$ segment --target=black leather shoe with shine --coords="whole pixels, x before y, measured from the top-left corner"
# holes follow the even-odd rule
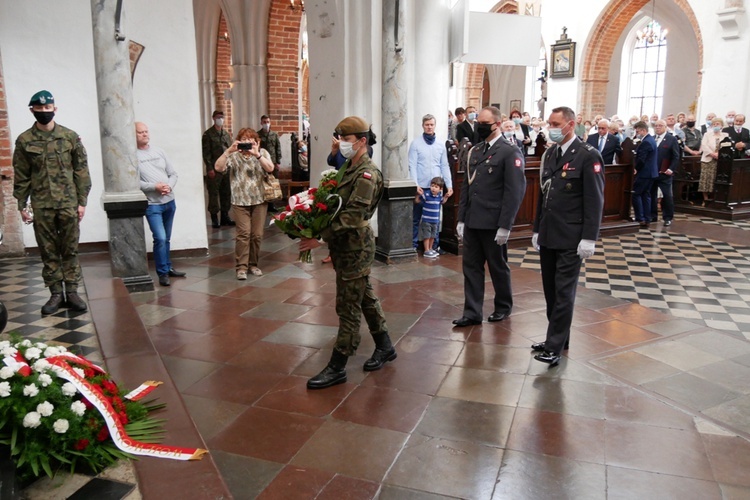
[[[187,273],[183,272],[177,271],[175,269],[171,268],[170,267],[168,274],[171,277],[185,277]]]
[[[548,351],[544,351],[534,356],[534,359],[538,360],[538,361],[550,364],[550,366],[556,366],[559,362],[561,358],[560,354],[556,354]]]
[[[165,275],[159,275],[159,284],[162,286],[170,286],[170,282],[168,274],[163,274]]]
[[[510,316],[508,315],[510,314],[494,312],[488,317],[488,321],[491,322],[498,322],[503,320]]]
[[[307,381],[307,389],[322,389],[346,382],[347,377],[345,368],[339,368],[328,365],[318,374]]]
[[[465,317],[462,317],[452,322],[455,326],[459,327],[463,327],[473,325],[477,325],[481,324],[481,321],[478,321],[470,319]]]
[[[541,352],[545,351],[545,342],[540,342],[538,343],[532,344],[531,349],[534,351]],[[569,347],[569,343],[567,342],[566,342],[563,349],[568,351]]]

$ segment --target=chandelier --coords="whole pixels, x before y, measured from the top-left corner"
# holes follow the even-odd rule
[[[649,22],[642,30],[637,30],[636,35],[637,41],[642,42],[647,45],[650,44],[658,43],[666,39],[668,33],[668,29],[662,29],[661,25],[654,19],[655,6],[656,0],[653,0],[652,5],[652,14]]]

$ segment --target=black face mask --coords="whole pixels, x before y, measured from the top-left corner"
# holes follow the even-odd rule
[[[493,133],[492,127],[495,123],[477,123],[477,133],[480,140],[484,141]]]
[[[693,128],[695,126],[696,122],[694,121],[687,121],[686,124],[689,128]]]
[[[34,111],[33,114],[37,121],[42,125],[46,125],[52,121],[55,115],[54,111]]]

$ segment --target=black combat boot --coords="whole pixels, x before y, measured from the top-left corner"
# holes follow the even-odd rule
[[[212,213],[211,216],[212,228],[219,228],[221,227],[219,222],[218,215],[217,213]]]
[[[87,306],[85,302],[80,297],[77,292],[66,292],[66,304],[69,309],[76,311],[82,312],[87,310]]]
[[[51,296],[47,302],[42,306],[41,311],[42,314],[45,315],[53,314],[58,311],[60,307],[63,302],[63,297],[62,292],[52,292]]]
[[[330,360],[327,366],[318,374],[307,381],[307,389],[322,389],[346,382],[347,379],[345,367],[348,360],[347,356],[334,349]]]
[[[228,212],[221,212],[221,226],[235,226],[236,224],[229,216]]]
[[[364,364],[364,371],[373,371],[378,370],[383,367],[386,362],[391,361],[397,358],[397,354],[386,331],[372,335],[376,345],[376,347],[370,359],[367,360]]]

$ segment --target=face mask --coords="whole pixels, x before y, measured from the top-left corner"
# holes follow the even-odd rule
[[[50,123],[53,119],[55,115],[54,111],[34,111],[33,114],[36,120],[42,125],[46,125]]]
[[[694,121],[687,121],[686,124],[689,128],[693,128],[695,126],[696,122]]]
[[[721,127],[719,126],[715,126],[712,128],[715,133],[717,133],[721,132]]]
[[[517,125],[521,123],[521,119],[517,117],[515,118],[513,118],[512,121]]]
[[[734,121],[734,117],[727,117],[726,119],[726,123],[729,125],[733,125]]]
[[[262,129],[267,132],[270,128],[270,123],[263,123],[262,125]]]
[[[348,142],[341,141],[339,144],[339,149],[341,153],[344,157],[348,159],[353,157],[355,155],[355,151],[353,149],[353,144]]]
[[[630,123],[630,126],[634,126],[636,122],[637,124],[637,122],[632,120],[628,123]]]
[[[492,133],[492,127],[495,123],[478,123],[477,128],[477,133],[481,141],[486,140]]]
[[[476,119],[477,115],[478,114],[473,112],[468,114],[468,118],[470,121],[474,121]]]
[[[300,148],[300,152],[305,153],[307,152],[307,146],[303,146]]]
[[[504,131],[503,134],[505,138],[510,139],[514,137],[515,136],[515,132],[513,131]]]
[[[224,122],[224,119],[222,118],[217,118],[219,119],[215,119],[214,122],[217,127],[222,127]]]

